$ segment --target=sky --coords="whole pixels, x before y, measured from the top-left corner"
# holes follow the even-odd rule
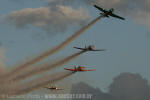
[[[61,67],[57,70],[63,70],[63,67],[72,67],[75,65],[82,65],[92,69],[96,69],[95,72],[82,73],[78,73],[74,75],[69,78],[73,83],[81,81],[81,80],[89,84],[94,87],[97,87],[105,91],[109,90],[107,88],[112,82],[114,77],[118,76],[121,73],[125,72],[138,73],[149,81],[150,81],[150,72],[149,74],[150,66],[150,61],[149,63],[150,55],[150,48],[149,44],[150,40],[150,34],[149,36],[150,31],[148,25],[144,23],[139,23],[139,21],[135,20],[133,16],[129,16],[126,14],[122,15],[127,19],[124,21],[113,18],[104,18],[99,21],[90,28],[72,43],[63,50],[52,57],[48,58],[48,60],[59,58],[79,51],[72,48],[75,46],[83,47],[86,45],[94,44],[96,48],[103,48],[108,50],[104,52],[88,52],[82,55],[68,64]],[[69,27],[70,23],[69,23],[65,30],[60,29],[58,33],[56,30],[48,30],[42,27],[36,27],[37,24],[33,23],[27,23],[33,25],[29,26],[17,27],[12,23],[9,22],[12,20],[7,19],[7,15],[8,17],[12,12],[21,10],[27,8],[37,8],[44,7],[48,5],[48,0],[1,0],[0,3],[0,38],[1,48],[5,48],[5,58],[8,59],[4,61],[6,67],[10,69],[16,64],[28,58],[34,57],[38,54],[43,52],[51,48],[60,43],[70,36],[82,27],[82,25],[77,25],[81,23],[77,23],[73,27]],[[99,16],[99,12],[91,5],[88,5],[88,9],[90,14],[90,17],[87,22],[90,20],[94,19]],[[116,8],[116,12],[122,14]],[[75,19],[75,21],[81,21],[83,20]],[[54,25],[50,27],[55,27]]]

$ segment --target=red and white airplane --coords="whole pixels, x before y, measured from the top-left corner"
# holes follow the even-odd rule
[[[85,45],[85,48],[75,47],[73,48],[79,49],[85,51],[106,51],[106,49],[95,49],[94,45],[89,45],[87,48]]]
[[[97,71],[94,69],[86,70],[85,67],[81,66],[77,66],[79,67],[69,68],[65,68],[63,69],[75,72],[79,72],[92,71]]]
[[[57,86],[52,86],[50,87],[44,87],[51,90],[63,90],[63,89],[55,87]]]

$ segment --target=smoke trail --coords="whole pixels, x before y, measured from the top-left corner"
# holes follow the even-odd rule
[[[44,64],[44,65],[34,68],[31,70],[27,72],[20,75],[18,75],[13,79],[10,81],[16,82],[26,79],[26,78],[39,73],[41,74],[42,73],[48,71],[52,69],[63,65],[69,62],[79,56],[85,52],[87,51],[81,51],[79,52],[74,54],[70,56],[64,58],[64,59],[57,61],[53,63]]]
[[[22,94],[26,94],[27,93],[43,87],[51,83],[55,83],[56,82],[64,79],[73,74],[75,72],[60,72],[58,73],[57,73],[50,75],[45,76],[31,81],[31,82],[28,83],[20,86],[19,85],[18,90],[17,90],[12,94],[18,95]]]
[[[0,76],[2,76],[10,71],[6,68],[5,61],[7,60],[6,53],[6,49],[2,47],[0,47]]]
[[[46,52],[45,52],[37,57],[26,63],[20,66],[19,66],[13,70],[13,71],[2,77],[0,78],[4,79],[7,78],[8,80],[15,76],[19,73],[26,69],[32,65],[38,62],[51,55],[54,54],[62,49],[74,40],[85,31],[91,26],[94,24],[104,16],[100,16],[98,17],[90,22],[90,23],[82,28],[66,40],[59,45],[54,48],[53,48],[50,50]]]

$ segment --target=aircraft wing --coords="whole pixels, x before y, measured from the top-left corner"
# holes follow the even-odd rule
[[[84,48],[74,47],[74,48],[82,50],[87,50]]]
[[[47,88],[45,89],[54,90],[64,90],[59,88],[60,89],[55,89]]]
[[[92,70],[83,70],[86,71],[97,71],[94,69],[90,69]]]
[[[73,71],[75,70],[73,69],[63,68],[66,70]]]
[[[94,7],[105,13],[106,12],[108,12],[106,10],[96,5],[94,5]]]
[[[56,90],[65,90],[60,88],[59,88]]]
[[[121,19],[121,20],[125,20],[126,19],[115,14],[111,14],[110,16]]]
[[[43,88],[50,89],[49,87],[45,87]]]
[[[98,49],[100,50],[96,49],[98,50],[91,50],[94,51],[107,51],[104,49]]]

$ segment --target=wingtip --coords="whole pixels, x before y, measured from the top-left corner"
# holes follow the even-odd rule
[[[95,4],[92,6],[97,7],[97,5]]]
[[[76,49],[78,48],[76,47],[72,47]]]
[[[107,51],[107,49],[102,50],[105,51]]]
[[[122,20],[127,20],[124,18],[122,18]]]

